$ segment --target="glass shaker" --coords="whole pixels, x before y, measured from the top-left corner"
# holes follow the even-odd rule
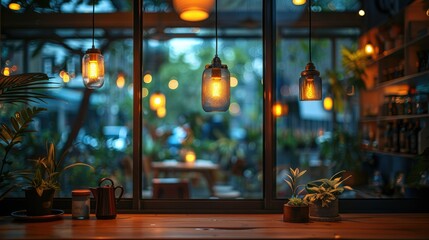
[[[72,193],[72,218],[81,220],[84,219],[89,219],[90,207],[90,190],[73,190]]]

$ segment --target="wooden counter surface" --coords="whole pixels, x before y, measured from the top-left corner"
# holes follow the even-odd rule
[[[98,220],[92,215],[89,220],[73,220],[70,215],[66,214],[61,219],[49,222],[23,222],[14,220],[9,216],[0,217],[0,239],[315,239],[429,239],[429,214],[341,214],[342,222],[283,223],[281,214],[150,214],[119,214],[116,220]]]

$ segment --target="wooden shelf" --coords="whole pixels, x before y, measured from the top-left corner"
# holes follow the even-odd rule
[[[398,78],[387,81],[378,84],[373,88],[376,89],[380,89],[389,86],[391,86],[399,84],[418,84],[427,82],[427,79],[424,79],[422,78],[429,77],[429,70],[427,71],[426,71],[414,74],[408,75]]]
[[[409,154],[405,153],[391,152],[384,151],[373,149],[365,149],[366,152],[371,153],[378,155],[392,156],[396,157],[407,158],[414,158],[418,155],[416,154]]]
[[[411,119],[428,118],[429,116],[429,114],[420,114],[418,115],[403,115],[385,116],[366,117],[365,117],[361,119],[361,122],[371,122],[386,121],[390,121],[407,119]]]

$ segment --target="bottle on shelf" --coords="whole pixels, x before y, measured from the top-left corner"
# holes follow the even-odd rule
[[[386,126],[386,128],[383,135],[384,135],[384,142],[382,150],[387,152],[391,151],[391,150],[393,146],[393,127],[391,122],[388,122]]]
[[[400,121],[395,121],[394,120],[392,130],[393,128],[392,141],[391,152],[399,152],[400,149],[399,144],[399,137],[401,126],[401,125]]]
[[[399,151],[402,153],[409,153],[409,144],[408,127],[408,121],[406,120],[404,120],[401,126],[399,136]]]
[[[419,121],[417,120],[415,121],[413,121],[411,125],[410,123],[408,134],[409,134],[409,152],[412,154],[417,154],[418,150],[418,134],[420,130],[419,125]]]

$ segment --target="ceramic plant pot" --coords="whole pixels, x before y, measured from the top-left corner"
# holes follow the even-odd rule
[[[29,187],[24,189],[25,193],[26,208],[27,212],[26,212],[28,216],[37,216],[48,215],[52,214],[52,209],[53,199],[55,191],[55,189],[52,189],[44,190],[42,195],[40,197],[37,193],[36,189],[32,187]]]
[[[337,197],[335,200],[329,203],[327,207],[322,207],[322,202],[318,200],[311,204],[310,204],[309,208],[309,212],[310,220],[317,221],[330,221],[328,222],[335,221],[340,221],[341,219],[340,215],[339,214],[339,202]]]
[[[283,209],[283,221],[285,222],[300,223],[304,223],[309,221],[309,206],[293,206],[286,204],[284,204]]]

